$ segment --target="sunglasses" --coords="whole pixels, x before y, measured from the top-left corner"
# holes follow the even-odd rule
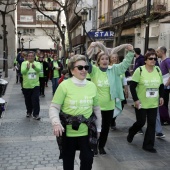
[[[153,60],[157,61],[157,58],[148,58],[148,60]]]
[[[83,67],[86,71],[90,68],[89,67],[88,65],[82,66],[83,65],[80,65],[76,66],[73,68],[77,67],[79,71],[80,70],[83,70]]]

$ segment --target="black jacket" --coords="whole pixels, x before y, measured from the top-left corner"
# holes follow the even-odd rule
[[[50,79],[54,78],[53,77],[55,68],[54,69],[53,60],[50,65],[51,76]],[[60,68],[58,71],[59,71],[59,79],[61,76],[61,72],[63,69],[63,64],[62,66],[61,62],[57,61],[58,65]]]

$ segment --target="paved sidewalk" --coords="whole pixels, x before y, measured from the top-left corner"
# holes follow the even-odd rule
[[[42,117],[41,121],[37,121],[30,118],[26,118],[26,112],[23,95],[21,92],[20,84],[15,84],[15,72],[9,69],[9,78],[5,79],[9,82],[6,93],[3,97],[7,102],[7,109],[1,120],[0,118],[0,170],[62,170],[62,161],[58,160],[59,152],[56,142],[54,135],[53,137],[52,128],[48,114],[48,110],[52,97],[52,93],[51,82],[49,82],[49,86],[45,90],[45,98],[40,98],[40,108],[41,106],[40,116]],[[146,152],[142,150],[143,135],[136,135],[131,145],[126,140],[128,129],[135,121],[134,109],[131,107],[132,101],[129,99],[121,116],[117,117],[117,131],[110,131],[106,148],[107,156],[99,156],[94,158],[93,170],[163,170],[170,170],[170,126],[164,126],[163,131],[167,137],[163,140],[155,139],[155,147],[159,153],[154,154]],[[77,152],[75,163],[75,170],[79,170],[79,155]]]

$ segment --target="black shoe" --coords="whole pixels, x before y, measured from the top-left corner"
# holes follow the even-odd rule
[[[144,134],[142,129],[138,131],[137,134],[139,134],[143,135]]]
[[[158,133],[157,132],[156,137],[161,139],[166,137],[165,136],[163,133]]]
[[[31,117],[31,113],[27,113],[26,116],[27,118]]]
[[[97,148],[94,148],[93,150],[94,156],[97,156],[98,155],[98,151]]]
[[[113,131],[117,130],[116,126],[111,126],[111,130]]]
[[[103,149],[105,148],[99,148],[99,152],[101,155],[105,155],[106,153],[107,152]]]
[[[128,133],[127,140],[130,144],[133,140],[133,136],[132,136],[129,134]]]
[[[33,119],[38,120],[42,119],[38,116],[33,116]]]
[[[157,153],[156,149],[154,148],[148,149],[143,147],[143,150],[153,153]]]

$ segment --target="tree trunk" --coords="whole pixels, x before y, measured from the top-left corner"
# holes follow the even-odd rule
[[[65,11],[66,21],[67,31],[68,35],[68,39],[69,43],[68,41],[69,45],[69,50],[71,53],[72,49],[72,43],[70,31],[69,26],[69,22],[68,11]]]

